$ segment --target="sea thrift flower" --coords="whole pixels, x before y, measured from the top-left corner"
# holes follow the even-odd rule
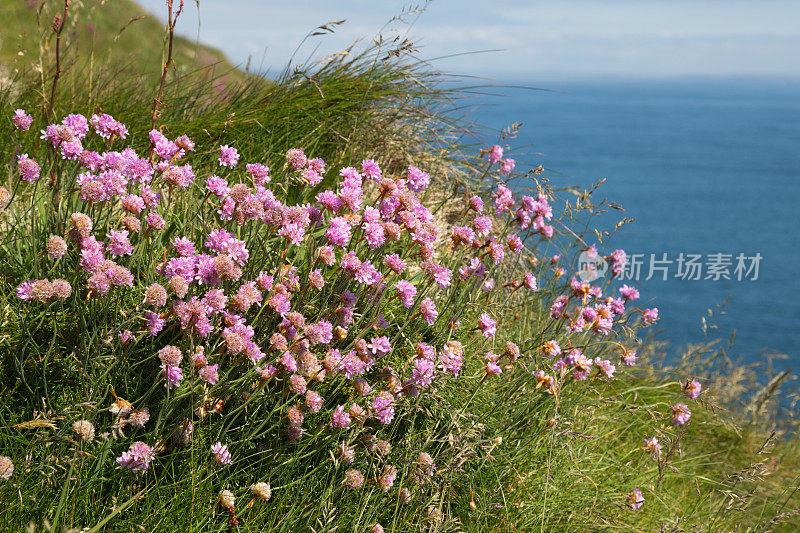
[[[183,359],[183,355],[178,347],[169,344],[161,348],[158,352],[158,358],[166,365],[172,366],[176,366],[180,365]]]
[[[383,492],[388,492],[394,484],[395,479],[397,475],[397,469],[392,465],[385,465],[381,475],[378,479],[377,483]]]
[[[631,301],[639,298],[640,296],[638,290],[634,288],[627,285],[623,285],[619,290],[619,291],[623,298],[627,301]]]
[[[219,164],[225,167],[234,168],[239,161],[239,152],[236,151],[236,148],[232,148],[226,144],[219,147],[220,153],[219,160]]]
[[[92,115],[90,122],[98,135],[106,139],[110,139],[114,135],[116,135],[123,139],[127,138],[128,131],[125,125],[117,121],[111,116],[107,114],[99,115]]]
[[[625,365],[630,366],[634,365],[637,361],[637,354],[636,350],[623,350],[622,360]]]
[[[345,472],[345,475],[343,483],[349,487],[353,489],[359,489],[363,486],[364,480],[364,476],[358,470],[354,469],[350,469]]]
[[[486,361],[486,367],[485,367],[487,374],[492,375],[497,375],[502,373],[502,370],[496,362],[492,361],[488,361],[487,363]]]
[[[685,404],[678,402],[670,407],[672,414],[672,422],[674,425],[681,426],[687,423],[691,416],[691,412],[688,406]]]
[[[414,360],[414,367],[412,371],[412,381],[414,382],[415,386],[421,389],[429,387],[433,381],[435,374],[435,364],[433,360],[422,358],[418,358]]]
[[[493,337],[496,333],[496,322],[492,319],[488,313],[482,313],[478,320],[478,326],[482,333],[485,337],[489,338]]]
[[[407,179],[406,185],[410,191],[417,192],[422,192],[429,186],[431,182],[429,174],[420,170],[420,169],[414,166],[408,166]]]
[[[640,509],[644,503],[644,499],[641,491],[639,488],[635,488],[633,491],[626,496],[626,500],[631,509],[636,510]]]
[[[25,110],[21,109],[16,109],[13,117],[12,118],[15,128],[25,131],[29,130],[29,129],[33,122],[33,119],[31,115],[27,114]]]
[[[436,318],[439,316],[439,312],[436,310],[436,306],[430,298],[425,298],[419,305],[419,311],[430,327],[436,322]]]
[[[311,413],[315,413],[319,412],[322,406],[323,402],[323,398],[316,392],[311,390],[307,390],[305,394],[305,402],[306,406]]]
[[[151,213],[146,216],[145,220],[148,226],[156,230],[160,230],[164,228],[165,224],[165,220],[157,213]]]
[[[290,389],[296,394],[300,395],[305,394],[307,387],[307,382],[303,376],[296,374],[292,374],[289,379]]]
[[[286,154],[287,165],[292,167],[297,170],[302,170],[306,165],[308,160],[305,154],[301,149],[289,149]]]
[[[506,159],[502,161],[501,167],[499,171],[501,175],[508,175],[514,170],[515,166],[515,160],[510,158],[506,158]]]
[[[157,283],[154,283],[149,286],[145,293],[144,303],[149,306],[156,307],[161,307],[165,305],[167,300],[167,291],[163,286]]]
[[[601,359],[599,357],[595,359],[595,364],[599,372],[607,378],[611,379],[616,371],[616,367],[610,361]]]
[[[417,293],[417,288],[412,284],[406,280],[399,280],[395,285],[396,289],[397,287],[398,294],[403,305],[407,308],[411,308],[413,305],[415,297]]]
[[[692,399],[696,399],[700,395],[702,388],[701,383],[695,379],[691,379],[686,381],[683,385],[682,390],[685,395]]]
[[[94,439],[95,433],[95,429],[92,423],[86,420],[80,420],[73,423],[72,428],[74,432],[78,435],[82,441],[86,442],[90,442]]]
[[[62,237],[55,235],[51,235],[48,239],[46,248],[49,259],[58,259],[62,257],[66,253],[67,249],[66,241]]]
[[[215,463],[219,466],[224,466],[232,464],[232,458],[227,446],[222,444],[218,440],[211,448],[211,452],[213,456]]]
[[[662,446],[656,437],[651,437],[653,438],[643,440],[645,445],[644,450],[648,452],[652,455],[653,460],[656,460],[661,456]]]
[[[123,453],[116,461],[118,464],[117,469],[123,468],[128,469],[134,472],[143,472],[147,470],[155,455],[155,453],[151,447],[145,443],[140,441],[136,441],[130,446],[129,450]]]
[[[642,321],[644,325],[650,325],[654,323],[658,320],[658,308],[653,308],[651,309],[647,309],[643,311],[642,316]]]
[[[218,363],[213,365],[208,365],[204,366],[199,370],[198,375],[205,381],[210,385],[216,384],[219,380],[219,367]]]
[[[247,164],[246,169],[253,179],[254,183],[257,185],[262,185],[270,181],[269,171],[269,167],[261,164],[256,163],[254,164]]]
[[[133,410],[128,418],[128,422],[139,428],[143,428],[149,420],[150,416],[149,410],[145,408]]]
[[[371,179],[376,183],[380,183],[382,177],[382,173],[378,163],[371,159],[366,159],[362,161],[362,173],[364,177]]]
[[[297,426],[301,426],[304,420],[304,415],[302,411],[298,408],[293,406],[287,410],[287,417],[289,421],[290,425]]]
[[[169,389],[179,386],[183,376],[181,368],[176,366],[170,366],[162,363],[161,368],[162,372],[166,380],[165,386]]]
[[[488,152],[488,157],[491,164],[494,164],[501,160],[504,152],[502,147],[499,145],[493,145]]]
[[[373,401],[373,409],[374,415],[384,426],[393,420],[395,414],[395,410],[393,406],[395,399],[392,394],[384,391],[384,392],[379,393]]]
[[[393,271],[398,274],[402,272],[408,265],[395,253],[388,255],[384,256],[385,264]]]
[[[0,479],[7,481],[13,474],[14,470],[14,466],[13,462],[9,457],[5,456],[0,456]]]
[[[158,314],[150,311],[144,311],[144,318],[146,322],[146,326],[151,336],[155,336],[161,331],[162,331],[165,325],[165,319],[160,318]]]
[[[106,236],[109,242],[106,246],[106,250],[112,255],[115,256],[130,255],[133,251],[133,246],[128,239],[129,233],[127,230],[118,231],[112,230]]]
[[[33,182],[40,177],[40,173],[41,169],[38,163],[34,159],[29,158],[27,154],[22,154],[17,156],[18,164],[18,169],[22,179],[29,182]]]
[[[346,412],[343,405],[338,405],[334,411],[332,415],[332,419],[331,426],[338,428],[346,428],[351,424],[352,420],[348,412]]]

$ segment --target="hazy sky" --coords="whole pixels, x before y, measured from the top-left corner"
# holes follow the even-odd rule
[[[410,26],[395,20],[383,29],[386,36],[394,29],[404,32],[421,47],[421,58],[500,49],[494,52],[462,55],[434,63],[440,68],[465,74],[524,80],[601,77],[662,77],[696,75],[734,75],[800,77],[800,1],[796,0],[551,0],[507,0],[500,2],[477,0],[434,0],[422,14],[405,17]],[[276,2],[269,0],[200,0],[199,13],[194,1],[186,0],[187,10],[178,27],[180,33],[222,49],[234,63],[244,65],[250,55],[256,71],[260,65],[274,74],[282,68],[304,36],[317,26],[333,20],[348,19],[334,34],[309,40],[297,57],[304,58],[318,46],[320,55],[340,50],[358,38],[375,36],[388,20],[413,4],[391,0],[300,0]],[[138,0],[150,11],[165,17],[164,0]]]

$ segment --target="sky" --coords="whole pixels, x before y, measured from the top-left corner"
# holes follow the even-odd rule
[[[538,79],[659,78],[695,76],[764,76],[780,78],[800,78],[800,0],[549,0],[506,0],[498,3],[481,0],[437,0],[413,4],[392,0],[298,0],[278,2],[270,0],[199,0],[199,9],[194,1],[186,0],[186,10],[176,31],[222,50],[237,65],[244,66],[250,57],[252,69],[276,74],[284,67],[304,37],[316,27],[335,20],[347,19],[333,34],[310,38],[294,57],[303,60],[314,52],[318,58],[342,50],[357,39],[403,34],[416,43],[421,58],[430,60],[437,68],[454,73],[495,78],[527,80]],[[164,19],[166,11],[163,0],[138,0],[142,6]],[[392,21],[393,17],[423,6],[426,10]]]

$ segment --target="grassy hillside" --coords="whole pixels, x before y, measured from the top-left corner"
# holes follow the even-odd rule
[[[123,73],[130,77],[142,77],[152,84],[157,83],[166,57],[166,36],[163,23],[130,0],[85,0],[70,2],[62,37],[62,63],[66,77],[107,78],[100,70]],[[3,22],[0,32],[0,67],[7,78],[19,73],[49,76],[55,67],[55,37],[52,24],[63,12],[64,2],[49,0],[3,0],[0,4],[0,18]],[[175,37],[173,55],[175,70],[169,75],[174,76],[212,67],[205,75],[213,79],[218,91],[224,91],[226,86],[246,80],[245,74],[232,66],[220,51],[181,37]]]
[[[513,136],[498,137],[507,154],[494,164],[468,139],[476,126],[462,120],[463,92],[440,89],[443,78],[407,54],[408,43],[387,41],[355,56],[343,56],[267,84],[247,78],[220,91],[185,41],[175,62],[180,75],[168,77],[157,127],[166,139],[150,141],[152,105],[165,41],[157,22],[136,21],[112,44],[116,30],[104,33],[105,43],[122,49],[100,59],[77,29],[96,20],[122,27],[137,10],[109,13],[110,2],[80,9],[65,51],[73,66],[57,92],[54,123],[69,115],[109,113],[127,126],[128,136],[83,132],[79,116],[64,120],[86,153],[73,160],[74,146],[40,138],[52,69],[52,37],[44,41],[44,79],[22,71],[10,90],[0,94],[0,473],[0,531],[423,531],[796,531],[800,524],[796,421],[778,417],[780,376],[764,385],[767,368],[740,367],[718,343],[693,347],[671,367],[657,363],[662,353],[642,328],[655,318],[631,296],[622,302],[617,282],[572,283],[574,258],[596,235],[585,224],[598,209],[590,195],[553,190],[542,174],[520,175],[509,168]],[[20,23],[17,45],[39,51],[35,11],[20,4],[7,13]],[[18,107],[34,115],[30,130],[19,130],[9,118]],[[550,239],[563,250],[560,259],[541,255],[536,245]],[[268,165],[270,178],[247,168],[253,163]],[[704,389],[695,398],[685,384],[696,379]],[[598,252],[612,258],[612,247],[603,241]]]

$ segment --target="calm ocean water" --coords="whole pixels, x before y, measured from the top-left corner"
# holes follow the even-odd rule
[[[486,97],[473,120],[499,129],[514,122],[525,122],[519,138],[511,142],[512,146],[528,145],[508,155],[529,164],[544,164],[554,186],[587,185],[601,178],[608,178],[597,197],[620,203],[636,222],[621,229],[611,245],[643,255],[642,278],[636,283],[645,301],[651,299],[660,312],[660,338],[671,341],[671,349],[703,339],[701,317],[730,297],[723,314],[715,314],[716,329],[709,335],[727,337],[736,329],[736,342],[731,354],[751,363],[764,357],[764,349],[788,354],[789,358],[775,366],[800,368],[800,236],[800,84],[732,80],[700,81],[538,84],[564,93],[496,89],[507,97]],[[677,262],[679,254],[700,254],[704,269],[699,280],[681,279]],[[735,280],[736,257],[741,253],[750,258],[760,253],[758,279]],[[729,269],[731,280],[706,279],[710,253],[731,254],[731,265],[726,268],[724,255],[719,262],[721,270]],[[659,269],[648,282],[650,253],[661,259],[664,252],[672,263],[666,264],[668,280]]]

